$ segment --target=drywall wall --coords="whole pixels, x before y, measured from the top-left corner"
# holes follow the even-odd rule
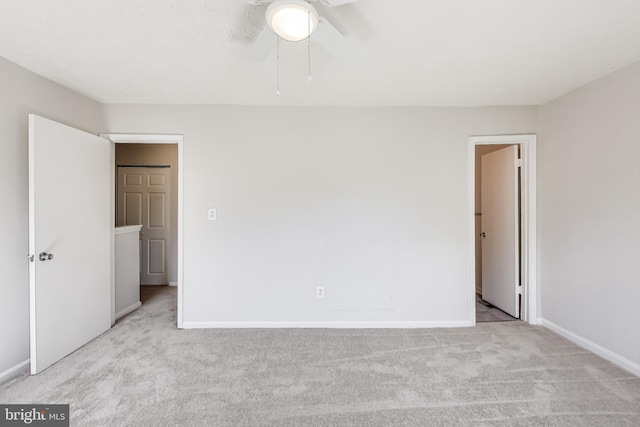
[[[170,192],[171,196],[170,205],[170,213],[171,245],[169,249],[167,263],[167,270],[169,281],[177,283],[177,231],[178,205],[177,201],[178,189],[178,156],[177,145],[173,144],[115,144],[116,161],[116,165],[168,165],[171,169],[171,175]]]
[[[538,107],[470,108],[272,108],[216,106],[156,106],[105,105],[105,133],[184,133],[184,327],[231,325],[267,325],[335,325],[362,322],[367,325],[396,323],[405,326],[470,324],[471,271],[469,259],[468,136],[483,134],[536,133]],[[218,221],[207,221],[207,208],[217,208]],[[316,286],[324,286],[326,297],[316,298]]]
[[[640,63],[635,63],[546,104],[540,107],[541,129],[538,148],[539,245],[540,263],[541,314],[545,320],[623,357],[636,364],[640,362]]]
[[[2,243],[0,247],[0,270],[3,274],[0,303],[0,374],[6,372],[5,378],[11,375],[11,370],[28,359],[29,334],[28,269],[27,259],[28,245],[28,161],[27,157],[28,139],[28,113],[34,113],[94,133],[100,129],[101,108],[99,104],[39,76],[0,57],[0,144],[0,157],[5,160],[0,171],[0,193],[4,196],[0,208]],[[60,167],[71,167],[74,159],[70,155],[69,164]]]

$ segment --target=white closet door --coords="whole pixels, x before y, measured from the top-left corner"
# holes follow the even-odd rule
[[[141,285],[165,285],[169,284],[167,270],[171,231],[170,226],[170,167],[133,167],[119,166],[118,170],[117,187],[117,225],[121,226],[134,225],[142,225],[141,233]]]

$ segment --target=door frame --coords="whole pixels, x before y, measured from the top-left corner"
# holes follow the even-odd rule
[[[100,136],[111,141],[111,204],[112,226],[115,230],[116,167],[115,154],[115,144],[173,144],[177,145],[178,153],[178,186],[177,203],[178,204],[177,233],[177,328],[183,329],[183,294],[184,290],[183,271],[183,177],[184,170],[183,163],[183,154],[184,136],[175,134],[110,134],[100,134]],[[115,282],[112,281],[112,323],[115,323]],[[113,253],[115,245],[112,242],[112,269],[113,277],[115,277],[115,265],[114,267],[115,254]]]
[[[497,135],[469,136],[469,189],[470,255],[471,276],[469,304],[470,310],[470,320],[474,326],[476,322],[476,308],[475,295],[476,289],[475,232],[475,148],[479,145],[497,145],[508,144],[520,146],[521,170],[521,223],[522,231],[521,254],[522,264],[521,268],[522,296],[521,318],[530,324],[539,325],[537,279],[537,268],[536,193],[536,156],[537,134],[517,134],[515,135]]]

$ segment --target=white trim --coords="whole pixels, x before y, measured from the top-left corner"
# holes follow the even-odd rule
[[[36,251],[35,244],[35,144],[35,114],[28,114],[29,125],[28,138],[28,178],[28,227],[29,233],[28,240],[29,256],[35,256]],[[36,318],[35,307],[36,301],[35,297],[36,273],[35,262],[29,261],[29,310],[30,327],[29,342],[30,340],[29,353],[31,364],[30,373],[33,374],[37,373],[36,366],[37,361],[36,354]]]
[[[117,235],[131,233],[140,232],[142,227],[142,225],[131,225],[129,226],[118,226],[114,228],[114,234]]]
[[[169,282],[169,286],[178,286],[178,282]]]
[[[146,143],[155,144],[178,144],[183,142],[183,135],[173,134],[117,134],[107,133],[98,135],[115,143],[125,143],[142,144]]]
[[[139,301],[135,303],[115,314],[115,316],[116,320],[136,310],[137,309],[142,305],[140,301]]]
[[[115,225],[116,221],[115,212],[115,205],[116,191],[115,184],[116,180],[115,169],[115,148],[113,143],[111,143],[109,164],[110,168],[110,223],[112,226],[112,231],[110,238],[110,254],[111,258],[110,262],[111,274],[111,327],[115,326],[116,318],[115,308],[116,306],[116,292],[115,290],[116,286],[115,247]],[[99,136],[104,138],[102,135]]]
[[[637,376],[640,376],[640,364],[634,362],[606,348],[568,330],[556,324],[545,319],[541,318],[541,325],[582,347],[611,362]]]
[[[112,191],[115,192],[115,143],[177,144],[178,152],[178,217],[177,244],[178,248],[177,273],[178,284],[177,297],[177,328],[183,329],[183,289],[184,285],[183,274],[183,216],[184,172],[183,155],[184,135],[156,134],[100,134],[100,136],[109,139],[112,143],[112,172],[113,176],[112,183]],[[115,194],[112,194],[112,212],[115,212]],[[115,225],[115,220],[111,222]]]
[[[28,370],[30,360],[28,359],[6,370],[0,374],[0,383],[3,383],[12,379],[24,372],[28,372],[29,368]]]
[[[523,239],[522,250],[523,267],[522,265],[523,304],[521,316],[523,320],[534,325],[539,324],[538,311],[537,272],[536,210],[536,150],[537,138],[535,134],[514,135],[474,136],[469,137],[469,189],[470,239],[471,293],[469,297],[470,319],[475,325],[475,293],[476,289],[475,276],[475,146],[480,145],[519,144],[521,148],[522,168],[522,235]]]
[[[352,329],[384,329],[436,328],[471,327],[476,322],[462,321],[213,321],[203,322],[185,321],[183,324],[184,329],[235,328],[313,328]]]

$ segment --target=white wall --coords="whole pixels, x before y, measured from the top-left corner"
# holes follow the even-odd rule
[[[184,133],[184,326],[202,326],[225,321],[343,322],[366,321],[429,322],[451,324],[470,321],[469,304],[470,293],[468,179],[468,135],[537,132],[537,107],[475,108],[290,108],[110,105],[105,107],[106,133]],[[218,208],[218,221],[208,223],[205,210],[210,207]],[[315,287],[325,285],[326,299],[315,299]],[[377,271],[365,278],[366,269]]]
[[[32,73],[0,57],[0,135],[0,158],[4,159],[0,173],[0,192],[2,199],[0,206],[1,241],[0,248],[0,270],[2,274],[0,305],[0,374],[14,367],[28,359],[29,328],[28,301],[28,178],[27,163],[28,125],[27,114],[34,113],[95,133],[101,128],[101,114],[99,104]],[[74,161],[71,155],[68,162]]]
[[[538,140],[539,220],[541,314],[546,321],[631,361],[640,373],[640,264],[640,63],[637,62],[540,107],[541,132]]]

